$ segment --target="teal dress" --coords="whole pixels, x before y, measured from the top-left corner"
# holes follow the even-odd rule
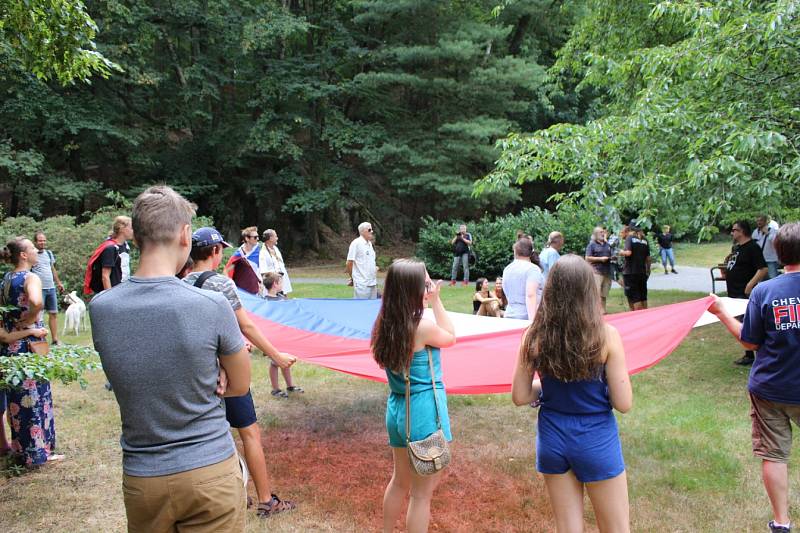
[[[436,407],[434,403],[434,394],[429,366],[427,348],[413,353],[410,370],[410,400],[411,420],[410,435],[412,441],[423,439],[437,431],[436,416]],[[400,448],[406,447],[406,429],[405,380],[404,376],[387,369],[386,372],[391,392],[387,401],[386,424],[390,446]],[[447,441],[452,441],[445,388],[442,382],[442,374],[439,348],[431,347],[435,377],[436,391],[441,427]]]

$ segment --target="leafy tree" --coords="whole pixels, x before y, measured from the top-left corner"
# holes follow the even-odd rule
[[[587,205],[601,195],[621,210],[636,213],[643,224],[650,224],[656,219],[678,221],[705,237],[717,231],[716,224],[732,212],[756,206],[770,213],[797,204],[800,161],[798,156],[797,99],[799,81],[793,70],[798,60],[800,28],[797,2],[789,0],[760,3],[734,0],[710,2],[679,1],[661,2],[645,11],[642,2],[587,2],[587,16],[579,23],[551,73],[555,76],[578,72],[584,86],[592,86],[602,94],[594,119],[584,123],[562,123],[531,134],[514,133],[497,143],[503,152],[494,171],[477,185],[480,192],[522,183],[552,180],[570,185],[573,193],[557,198]]]

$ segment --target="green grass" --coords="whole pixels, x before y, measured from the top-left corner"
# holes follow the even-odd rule
[[[633,531],[763,531],[771,513],[760,479],[760,463],[751,456],[747,370],[732,364],[742,351],[720,324],[694,329],[679,347],[661,363],[633,377],[634,407],[629,413],[618,417],[629,479]],[[391,469],[382,425],[386,386],[299,362],[293,370],[296,382],[306,388],[306,394],[281,402],[269,396],[268,367],[259,356],[253,363],[253,391],[276,492],[299,500],[299,511],[263,523],[248,513],[248,531],[347,531],[376,530],[380,522],[380,499]],[[552,531],[552,517],[541,477],[534,470],[535,410],[513,406],[508,395],[450,396],[455,459],[434,499],[432,531]],[[104,376],[98,372],[89,376],[89,389],[53,384],[59,449],[68,456],[66,462],[0,482],[0,530],[61,530],[124,531],[125,523],[120,484],[119,416],[113,395],[103,390]],[[351,297],[350,287],[331,285],[297,285],[295,297]],[[441,291],[447,309],[471,313],[472,288],[458,287]],[[650,291],[651,307],[702,296],[674,291]],[[796,517],[800,511],[797,453],[790,463],[791,505]],[[619,291],[612,291],[609,303],[611,313],[626,310]],[[90,342],[87,333],[65,341]]]
[[[681,242],[674,244],[674,251],[677,269],[682,265],[700,267],[710,268],[722,262],[726,256],[730,253],[731,247],[731,240],[715,241],[702,244]],[[660,263],[660,258],[658,258],[655,262]]]

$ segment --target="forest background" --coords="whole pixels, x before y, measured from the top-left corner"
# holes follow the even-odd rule
[[[232,239],[246,225],[277,228],[289,256],[312,250],[324,256],[326,243],[338,234],[352,235],[359,220],[372,219],[383,241],[417,238],[421,229],[445,221],[492,220],[531,206],[565,210],[612,225],[634,217],[647,227],[666,222],[688,237],[710,237],[736,217],[766,212],[781,220],[798,218],[800,167],[798,147],[798,53],[800,46],[797,2],[536,0],[441,1],[437,0],[91,0],[0,0],[0,197],[4,217],[68,215],[77,223],[89,221],[93,212],[125,203],[150,183],[167,182],[189,197]]]

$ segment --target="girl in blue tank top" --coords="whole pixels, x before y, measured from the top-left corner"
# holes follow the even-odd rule
[[[439,297],[440,282],[433,283],[427,273],[424,263],[409,259],[398,259],[389,267],[385,282],[381,308],[372,331],[371,346],[376,362],[386,370],[390,393],[387,401],[386,424],[394,462],[393,475],[385,491],[383,506],[383,532],[392,532],[406,497],[410,493],[406,523],[407,531],[427,531],[430,515],[431,498],[441,476],[441,471],[429,476],[420,476],[413,470],[406,449],[405,373],[409,373],[411,422],[410,441],[422,439],[437,431],[436,414],[437,404],[441,428],[447,440],[452,440],[441,368],[440,349],[455,344],[454,327]],[[430,303],[436,321],[423,318],[423,311]],[[433,360],[434,374],[432,381],[429,361],[429,349]]]
[[[536,444],[536,468],[543,474],[555,517],[557,531],[583,531],[583,492],[585,487],[593,506],[600,531],[629,532],[629,509],[626,474],[615,416],[612,409],[625,413],[632,407],[632,392],[621,339],[617,330],[602,320],[603,309],[591,266],[575,254],[561,257],[550,271],[543,291],[542,304],[522,341],[512,385],[512,400],[517,406],[540,403]]]

